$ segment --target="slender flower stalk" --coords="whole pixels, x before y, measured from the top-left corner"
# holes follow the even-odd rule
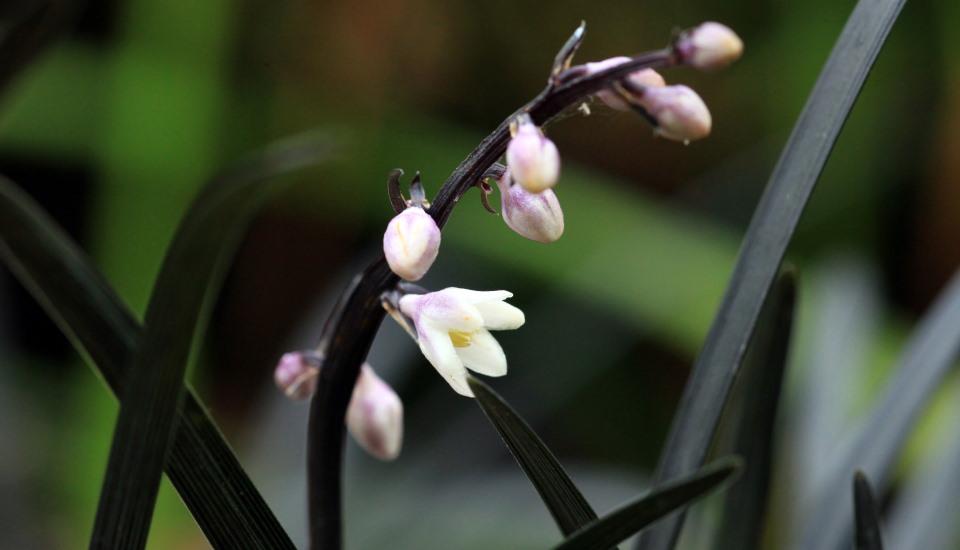
[[[345,292],[342,312],[324,339],[329,343],[317,390],[311,404],[308,438],[308,484],[311,545],[315,548],[337,549],[342,547],[341,478],[345,425],[343,421],[355,381],[385,314],[379,297],[396,285],[399,279],[389,268],[385,258],[381,256],[368,266],[357,283]],[[676,65],[679,59],[674,47],[638,55],[621,65],[590,75],[570,69],[565,60],[560,72],[552,75],[546,88],[531,101],[509,116],[462,161],[439,190],[429,212],[441,230],[456,204],[506,152],[510,136],[509,127],[522,115],[529,116],[533,124],[542,125],[598,90],[609,88],[629,74],[647,68],[662,68]]]

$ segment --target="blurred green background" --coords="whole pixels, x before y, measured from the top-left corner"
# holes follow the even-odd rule
[[[419,0],[314,2],[89,0],[68,16],[68,30],[39,55],[7,89],[0,106],[0,169],[41,201],[81,242],[136,311],[142,314],[164,250],[187,203],[206,180],[233,159],[282,137],[320,127],[335,137],[338,157],[327,166],[298,173],[254,223],[214,310],[190,377],[296,542],[305,539],[304,450],[306,404],[285,402],[272,384],[272,368],[281,352],[312,346],[327,309],[348,279],[374,257],[391,210],[384,190],[392,168],[421,172],[429,195],[435,192],[460,160],[508,114],[540,92],[556,50],[583,19],[588,33],[575,61],[593,61],[662,47],[675,30],[713,19],[735,28],[746,44],[744,59],[726,71],[706,75],[682,67],[665,72],[668,82],[687,82],[705,98],[715,118],[712,137],[687,146],[656,138],[640,118],[592,104],[590,117],[574,112],[547,128],[564,158],[558,193],[566,215],[566,235],[552,246],[524,240],[483,209],[473,190],[462,202],[444,233],[442,253],[425,286],[510,290],[527,314],[527,326],[501,338],[513,372],[494,384],[538,429],[601,512],[641,490],[656,458],[687,373],[729,276],[739,240],[777,157],[853,2],[677,1],[524,2]],[[924,310],[960,260],[960,67],[952,60],[960,5],[947,0],[916,0],[905,7],[836,148],[790,251],[800,270],[804,320],[792,375],[801,388],[804,368],[826,345],[815,336],[829,295],[855,309],[853,326],[868,327],[857,362],[868,366],[837,402],[847,425],[869,398],[911,320]],[[407,408],[405,451],[395,464],[377,464],[348,443],[347,533],[348,547],[511,548],[546,547],[560,537],[475,404],[451,393],[401,331],[386,324],[369,360],[403,397]],[[117,408],[107,391],[7,272],[0,280],[0,427],[7,443],[0,445],[0,545],[12,548],[72,548],[87,544]],[[151,534],[150,548],[206,548],[206,542],[166,483]],[[9,33],[17,17],[48,2],[2,2],[0,29]]]

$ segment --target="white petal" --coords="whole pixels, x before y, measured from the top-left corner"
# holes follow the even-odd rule
[[[494,337],[486,330],[482,329],[475,334],[471,335],[471,341],[469,346],[455,348],[455,352],[465,367],[478,373],[490,376],[504,376],[507,371],[506,357],[501,347]]]
[[[482,327],[482,315],[473,305],[455,296],[441,292],[435,292],[420,296],[416,303],[415,307],[409,307],[409,301],[405,311],[404,301],[410,296],[404,296],[400,301],[401,311],[412,317],[418,325],[422,322],[428,322],[436,327],[454,331],[472,331]],[[411,310],[412,314],[406,311]]]
[[[464,367],[456,352],[448,331],[433,327],[428,324],[417,323],[419,345],[423,354],[439,373],[446,378],[451,375],[455,375],[464,371]]]
[[[474,397],[474,394],[467,382],[467,373],[465,369],[456,375],[445,376],[446,380],[455,391],[460,394],[467,397]]]
[[[506,330],[515,329],[523,325],[525,321],[524,313],[520,309],[516,307],[501,301],[492,302],[477,304],[476,307],[482,316],[484,327],[494,330]]]
[[[450,287],[438,292],[438,294],[448,295],[470,304],[478,304],[488,302],[504,300],[513,296],[511,292],[503,290],[493,291],[477,291],[453,287]]]

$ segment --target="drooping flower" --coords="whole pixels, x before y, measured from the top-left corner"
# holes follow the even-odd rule
[[[506,150],[506,162],[511,171],[516,182],[532,193],[539,193],[551,188],[557,183],[559,177],[560,163],[559,153],[555,144],[543,135],[542,131],[534,124],[528,115],[522,115],[516,123],[515,130]]]
[[[403,406],[399,397],[393,389],[377,375],[369,365],[364,363],[361,368],[347,411],[346,422],[347,428],[354,439],[362,448],[375,457],[385,461],[394,460],[398,455],[402,446],[403,428]]]
[[[708,71],[723,68],[739,58],[743,51],[743,43],[733,30],[722,24],[715,22],[706,22],[680,35],[674,47],[680,58],[681,62],[696,68]]]
[[[563,213],[558,200],[552,189],[548,189],[538,194],[529,193],[522,186],[511,183],[509,169],[503,177],[497,180],[501,196],[501,213],[506,224],[518,234],[529,239],[545,243],[551,243],[559,239],[564,230],[564,220]]]
[[[645,87],[661,87],[665,85],[663,77],[653,69],[647,68],[629,74],[625,79],[635,89],[641,89]],[[603,89],[596,92],[596,96],[607,105],[615,110],[630,111],[630,105],[617,91],[610,89]],[[593,74],[630,61],[629,57],[619,56],[597,62],[585,63],[587,74]]]
[[[521,310],[503,301],[513,295],[506,291],[483,292],[451,287],[440,291],[421,295],[407,294],[398,301],[401,312],[413,320],[417,331],[419,345],[424,355],[456,392],[472,398],[473,394],[467,383],[467,369],[489,376],[501,376],[507,373],[507,362],[502,348],[489,331],[514,329],[523,325],[525,318]]]
[[[384,254],[392,271],[405,280],[416,281],[423,277],[437,257],[441,238],[440,230],[431,216],[418,206],[411,206],[393,218],[388,225],[383,238]]]
[[[685,85],[672,85],[661,87],[646,87],[638,97],[638,101],[656,122],[658,133],[668,139],[684,142],[700,139],[709,135],[712,123],[710,112],[703,100],[695,91]]]

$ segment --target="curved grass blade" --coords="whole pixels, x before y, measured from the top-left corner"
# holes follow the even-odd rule
[[[856,524],[854,546],[856,550],[882,550],[882,543],[878,505],[875,499],[869,483],[863,472],[857,471],[854,477],[853,487]]]
[[[783,151],[747,230],[729,285],[682,397],[654,478],[658,484],[693,470],[704,460],[761,309],[803,210],[858,94],[905,0],[860,0],[851,14],[827,61]],[[674,546],[682,521],[681,514],[643,535],[637,547],[647,550],[665,550]]]
[[[701,469],[692,476],[666,484],[644,496],[613,511],[575,533],[553,550],[604,550],[612,547],[659,519],[691,503],[715,489],[742,469],[741,461],[735,457],[729,457],[715,462]]]
[[[182,221],[164,260],[147,309],[141,345],[123,387],[121,404],[91,541],[90,548],[141,548],[145,545],[162,471],[175,431],[175,419],[183,398],[183,379],[194,335],[200,324],[202,309],[208,298],[216,292],[222,279],[224,262],[236,249],[242,231],[267,196],[266,177],[315,162],[327,154],[326,142],[310,137],[272,149],[225,172],[202,190]]]
[[[41,53],[66,31],[75,18],[79,9],[77,0],[38,0],[31,2],[12,2],[2,8],[6,10],[2,15],[6,18],[12,18],[16,21],[4,34],[0,42],[0,95],[4,92],[12,81]]]
[[[885,540],[890,548],[921,548],[931,550],[944,550],[958,548],[960,541],[960,526],[956,521],[956,495],[960,493],[960,477],[955,474],[960,471],[960,432],[951,423],[946,423],[932,436],[938,440],[937,449],[931,449],[898,481],[896,498],[892,503],[884,521]],[[945,418],[960,418],[960,385],[953,379],[946,400]]]
[[[86,256],[32,200],[4,178],[0,177],[0,255],[78,349],[87,355],[116,396],[130,361],[137,351],[142,330],[137,320]],[[221,434],[192,390],[186,389],[185,404],[178,417],[179,426],[165,470],[175,488],[214,548],[223,549],[293,548],[293,544],[249,479]]]
[[[468,377],[468,382],[475,395],[477,403],[504,440],[508,448],[532,483],[564,535],[568,536],[597,519],[597,515],[554,456],[532,429],[499,395],[483,382],[473,377]]]
[[[745,357],[742,372],[741,398],[736,416],[736,433],[732,453],[742,457],[747,467],[738,482],[728,490],[725,497],[724,514],[717,538],[717,548],[749,550],[759,548],[767,509],[769,485],[772,471],[774,430],[792,330],[796,295],[796,273],[791,269],[785,269],[777,279],[758,320],[758,327]]]
[[[840,501],[843,495],[835,488],[856,469],[860,469],[882,488],[886,485],[895,460],[913,425],[945,378],[960,353],[960,269],[913,332],[900,360],[878,403],[857,429],[848,446],[818,491],[818,498],[813,504],[812,522],[801,532],[798,548],[836,548],[843,545],[851,527],[851,516],[847,513],[822,510],[823,506]]]

